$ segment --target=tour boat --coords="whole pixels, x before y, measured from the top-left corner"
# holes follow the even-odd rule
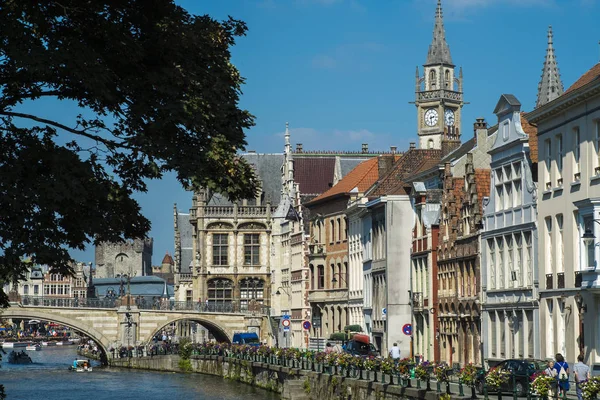
[[[69,368],[69,370],[75,372],[92,372],[92,367],[88,360],[78,360],[80,359],[76,360],[76,367],[74,362]]]
[[[42,346],[55,346],[57,345],[55,341],[43,341],[41,342]]]
[[[27,342],[6,342],[2,343],[2,345],[3,348],[17,348],[26,347],[30,344]]]
[[[31,351],[38,351],[42,350],[42,346],[39,344],[31,344],[26,347],[26,350]]]

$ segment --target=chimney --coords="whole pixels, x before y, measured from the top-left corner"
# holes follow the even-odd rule
[[[409,149],[415,149],[416,147],[416,143],[414,142],[410,142],[409,147]]]
[[[368,143],[363,143],[362,146],[362,153],[365,154],[363,153],[368,153]]]
[[[301,143],[297,143],[296,146],[296,153],[302,153],[303,151],[303,144]]]
[[[381,178],[385,175],[392,169],[394,162],[394,155],[392,154],[386,154],[378,156],[378,177]]]
[[[397,146],[390,146],[390,150],[392,154],[396,154],[397,150]]]
[[[476,122],[474,124],[474,139],[476,144],[479,143],[484,143],[487,136],[488,125],[483,117],[478,117],[480,118],[476,118]]]

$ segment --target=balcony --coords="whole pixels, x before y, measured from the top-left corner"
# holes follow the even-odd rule
[[[546,284],[545,288],[548,289],[553,289],[553,274],[546,274]]]
[[[308,297],[308,301],[312,303],[323,303],[344,302],[348,301],[348,289],[320,289],[318,290],[310,290]]]

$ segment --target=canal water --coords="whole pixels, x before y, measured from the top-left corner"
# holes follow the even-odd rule
[[[75,345],[62,347],[45,347],[40,352],[28,351],[34,364],[24,365],[13,365],[7,363],[8,354],[3,356],[0,371],[0,384],[4,385],[8,400],[130,400],[168,400],[242,400],[256,399],[274,400],[280,398],[276,394],[239,383],[208,375],[157,372],[98,367],[93,360],[94,371],[90,373],[78,373],[69,371],[68,368],[77,357]],[[11,349],[5,349],[9,353]]]

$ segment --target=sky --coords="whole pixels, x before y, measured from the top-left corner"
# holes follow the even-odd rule
[[[415,99],[415,68],[422,68],[431,41],[437,0],[175,0],[190,13],[224,19],[229,15],[248,24],[247,36],[239,39],[232,51],[233,62],[246,80],[240,105],[256,116],[256,125],[247,131],[248,150],[267,153],[282,152],[285,123],[289,121],[292,144],[302,143],[305,150],[360,150],[362,143],[369,143],[369,150],[385,150],[394,145],[401,151],[417,140],[417,119],[415,106],[409,103]],[[555,51],[565,90],[600,59],[600,25],[596,22],[600,11],[600,0],[443,0],[444,24],[453,62],[463,68],[465,105],[462,112],[462,140],[469,140],[475,118],[484,117],[491,126],[495,124],[494,108],[502,93],[514,94],[520,101],[525,111],[533,110],[547,43],[548,25],[553,27]],[[136,196],[152,225],[151,235],[154,239],[153,264],[159,264],[166,252],[173,253],[173,205],[185,213],[190,209],[192,194],[184,191],[171,174],[161,180],[150,182],[148,192]],[[85,252],[73,251],[71,256],[80,261],[94,261],[94,250],[91,246]],[[48,104],[48,109],[75,115],[76,111]]]

